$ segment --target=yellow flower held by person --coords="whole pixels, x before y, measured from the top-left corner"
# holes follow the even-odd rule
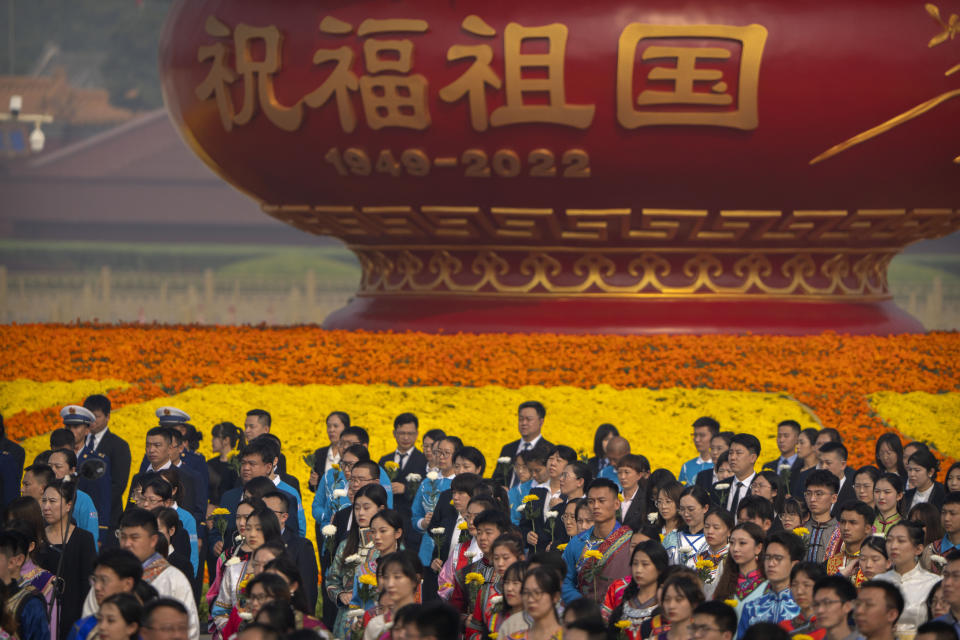
[[[563,543],[556,546],[556,548],[557,550],[562,551],[566,549],[567,545],[567,543]]]
[[[798,634],[796,635],[791,636],[791,640],[814,640],[812,636],[805,634]]]
[[[664,534],[659,534],[659,541],[662,543],[664,539]]]
[[[602,560],[603,555],[600,551],[596,550],[589,550],[584,553],[584,557],[589,558],[593,558],[598,560]]]
[[[214,509],[211,515],[215,516],[224,515],[230,515],[230,511],[225,508],[219,507],[215,509]]]
[[[360,584],[372,586],[377,586],[377,580],[375,575],[371,574],[363,574],[357,579]]]
[[[391,460],[385,462],[383,466],[386,471],[395,471],[399,469],[399,465],[395,462]]]
[[[728,599],[724,600],[724,603],[733,608],[734,608],[738,605],[738,601],[735,599]]]
[[[628,620],[619,620],[615,625],[616,628],[622,630],[627,628],[631,626],[631,622]]]
[[[465,522],[460,522],[456,527],[460,530],[467,530],[469,525]]]
[[[709,559],[704,558],[697,560],[695,565],[696,569],[712,569],[715,567],[715,563]]]
[[[802,527],[797,527],[791,531],[796,535],[802,537],[811,534],[808,528]]]
[[[522,503],[526,504],[527,503],[540,500],[539,496],[533,494],[529,494],[522,499]]]
[[[471,572],[466,574],[465,578],[465,582],[467,585],[471,584],[475,582],[480,585],[484,584],[485,580],[482,574],[475,572]]]
[[[449,502],[450,506],[454,506],[454,500],[451,499]]]
[[[491,640],[497,640],[497,639],[499,635],[497,632],[492,632],[488,634],[488,638]]]
[[[618,500],[622,503],[625,499],[623,494],[622,493],[618,493]]]
[[[340,471],[340,467],[339,463],[332,463],[331,466],[332,469]]]
[[[453,585],[449,582],[446,582],[441,585],[441,588],[452,588]]]

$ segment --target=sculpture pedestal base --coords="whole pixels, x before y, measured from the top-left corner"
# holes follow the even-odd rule
[[[922,324],[891,301],[857,303],[741,300],[731,301],[672,300],[650,301],[559,299],[534,299],[530,300],[459,297],[356,297],[345,307],[329,315],[322,326],[327,329],[390,331],[419,331],[433,333],[485,333],[508,332],[584,334],[758,334],[803,335],[832,331],[840,333],[881,335],[924,332]]]

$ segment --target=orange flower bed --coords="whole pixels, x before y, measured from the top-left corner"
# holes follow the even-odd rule
[[[802,337],[750,336],[570,336],[543,334],[436,335],[327,331],[314,327],[285,328],[57,325],[16,325],[0,327],[5,358],[0,363],[0,379],[46,381],[117,378],[135,384],[111,398],[119,406],[214,383],[367,384],[477,386],[492,384],[515,388],[526,385],[591,387],[602,383],[618,388],[644,387],[653,388],[681,387],[788,393],[811,408],[825,425],[839,429],[850,450],[852,466],[872,462],[875,437],[888,429],[871,411],[865,396],[875,391],[908,391],[947,392],[960,390],[960,333],[938,333],[881,337],[827,334]],[[18,439],[45,432],[58,422],[54,409],[7,416],[7,432]]]

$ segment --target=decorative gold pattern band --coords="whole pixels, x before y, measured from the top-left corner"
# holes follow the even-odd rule
[[[379,242],[464,243],[551,243],[599,245],[614,243],[630,246],[641,244],[674,246],[691,242],[699,246],[815,246],[825,243],[861,247],[902,246],[923,239],[939,237],[960,229],[960,209],[945,208],[825,210],[697,210],[642,208],[550,208],[451,206],[351,206],[263,205],[265,213],[307,232],[337,237],[352,245]]]
[[[351,246],[362,264],[363,274],[359,296],[437,295],[611,298],[693,298],[697,299],[780,298],[818,300],[870,301],[890,299],[885,271],[896,250],[867,251],[825,250],[816,252],[780,253],[745,251],[720,253],[671,251],[611,252],[602,249],[573,251],[490,249],[477,250],[449,247],[415,249]]]

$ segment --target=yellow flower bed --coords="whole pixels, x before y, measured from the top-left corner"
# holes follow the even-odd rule
[[[130,384],[117,379],[95,380],[78,380],[70,382],[36,382],[24,379],[18,379],[10,382],[0,382],[0,413],[7,417],[22,411],[34,411],[57,405],[81,404],[88,395],[129,388]]]
[[[212,456],[209,431],[214,424],[227,420],[242,426],[247,409],[264,408],[273,414],[272,432],[282,440],[290,472],[301,480],[310,536],[314,530],[310,510],[312,495],[305,489],[309,471],[301,458],[326,443],[325,418],[332,410],[347,410],[354,424],[367,428],[371,438],[370,449],[374,460],[394,449],[392,430],[394,416],[407,410],[417,413],[423,434],[429,428],[443,428],[482,450],[491,470],[503,444],[517,438],[516,407],[523,400],[538,399],[548,407],[544,434],[549,440],[591,451],[596,425],[611,421],[634,446],[634,451],[646,455],[654,467],[662,466],[677,472],[681,464],[694,455],[690,425],[700,415],[713,415],[725,429],[753,433],[762,441],[761,463],[776,456],[775,425],[783,419],[795,419],[805,427],[816,425],[815,419],[801,404],[781,394],[690,389],[616,389],[603,385],[590,390],[567,387],[509,389],[497,386],[477,387],[397,387],[385,385],[261,385],[248,383],[231,385],[216,384],[114,410],[109,428],[130,443],[135,472],[143,455],[145,431],[156,424],[155,409],[171,404],[187,412],[205,436],[200,451],[206,457]],[[24,440],[28,463],[48,446],[47,434]],[[63,404],[82,401],[86,391],[70,397],[57,396]],[[63,383],[44,383],[37,387],[60,389]]]
[[[954,458],[960,457],[960,392],[935,394],[924,392],[899,393],[886,391],[869,394],[868,400],[873,410],[888,424],[907,437],[926,442],[943,453]]]

